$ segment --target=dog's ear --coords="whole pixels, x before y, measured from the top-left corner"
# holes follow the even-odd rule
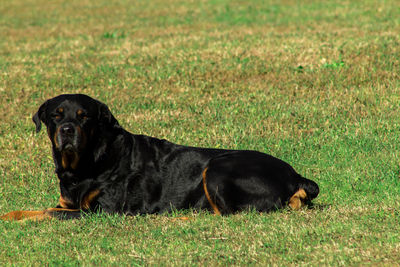
[[[46,117],[46,113],[48,101],[47,101],[41,105],[36,113],[33,115],[32,119],[36,126],[36,133],[38,133],[41,129],[41,122],[43,122],[46,124],[47,119]]]
[[[118,121],[115,118],[107,106],[99,101],[97,101],[98,111],[98,119],[100,130],[101,131],[111,134],[115,131],[113,130],[120,128]],[[101,140],[93,151],[94,158],[95,162],[99,161],[102,157],[106,155],[106,151],[108,143],[109,142],[105,139],[101,138]]]
[[[105,103],[98,102],[98,119],[101,124],[107,128],[111,127],[111,128],[119,126],[118,122],[112,114],[107,105],[103,104]]]

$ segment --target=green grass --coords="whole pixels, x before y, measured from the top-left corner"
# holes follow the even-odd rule
[[[36,136],[31,117],[43,101],[60,93],[85,93],[107,103],[122,125],[131,132],[150,135],[187,145],[239,149],[253,149],[274,155],[290,163],[299,173],[317,182],[321,189],[314,208],[295,212],[286,210],[265,214],[249,212],[223,217],[185,211],[162,215],[129,217],[95,214],[78,221],[15,222],[0,222],[0,263],[20,265],[232,265],[391,265],[400,263],[400,181],[399,177],[400,127],[399,105],[400,101],[400,4],[396,1],[230,1],[226,0],[202,1],[91,1],[15,1],[0,2],[0,172],[0,214],[21,208],[34,210],[55,206],[59,195],[49,142],[44,131]],[[190,217],[189,222],[174,219],[182,215]]]

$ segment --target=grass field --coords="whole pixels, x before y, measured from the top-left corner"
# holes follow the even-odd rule
[[[19,209],[35,210],[55,206],[60,196],[51,155],[50,143],[44,130],[36,136],[31,117],[43,101],[60,93],[84,93],[107,103],[121,124],[134,133],[150,135],[187,145],[239,149],[252,149],[268,153],[287,161],[302,175],[317,182],[321,190],[313,208],[299,211],[284,210],[267,214],[251,212],[222,217],[182,210],[172,214],[130,217],[96,214],[77,221],[15,222],[0,222],[0,265],[175,265],[320,265],[398,265],[400,261],[400,180],[399,176],[400,130],[400,1],[310,1],[231,1],[227,0],[191,1],[165,0],[150,1],[84,0],[0,0],[0,214]],[[189,221],[176,220],[181,215],[189,216]]]

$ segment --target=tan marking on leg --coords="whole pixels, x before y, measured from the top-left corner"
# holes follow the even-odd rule
[[[212,200],[210,196],[207,188],[206,177],[206,173],[208,169],[208,166],[207,169],[206,167],[202,173],[203,181],[203,186],[205,193],[207,199],[214,211],[215,215],[221,215],[221,213],[216,205]]]
[[[44,212],[48,212],[61,211],[68,211],[73,212],[80,211],[79,209],[75,209],[61,208],[49,208],[45,210],[44,211]]]
[[[64,212],[62,211],[69,212],[79,212],[80,210],[81,209],[76,209],[60,208],[49,208],[44,211],[47,216],[51,218],[54,218],[52,217],[61,218],[59,217],[55,217],[58,215],[55,214],[53,214],[51,213]],[[61,215],[63,215],[62,213]]]
[[[304,200],[306,199],[307,195],[304,189],[299,189],[290,199],[288,204],[292,209],[297,210],[304,206]]]
[[[98,189],[91,191],[87,194],[86,195],[81,202],[81,206],[80,204],[81,209],[86,210],[88,210],[90,207],[91,202],[100,194],[100,190]]]
[[[12,220],[21,221],[26,220],[41,221],[45,219],[49,219],[54,218],[48,213],[51,212],[63,211],[74,212],[79,211],[79,209],[75,209],[55,208],[50,208],[45,210],[37,211],[16,211],[10,212],[0,217],[1,220],[5,220],[12,221]]]
[[[45,210],[41,210],[43,211],[16,211],[10,212],[0,217],[0,219],[5,220],[11,221],[13,220],[17,220],[17,221],[29,219],[29,220],[40,221],[42,220],[51,218],[52,217],[47,214],[46,214]]]

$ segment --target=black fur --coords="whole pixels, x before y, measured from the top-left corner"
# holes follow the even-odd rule
[[[264,212],[283,207],[288,204],[289,199],[301,188],[308,194],[305,200],[309,201],[318,195],[319,189],[316,183],[300,176],[292,167],[283,161],[266,154],[254,151],[223,150],[183,146],[148,136],[131,134],[121,127],[106,105],[85,95],[60,95],[45,102],[33,117],[37,133],[41,128],[41,121],[46,125],[53,147],[53,155],[57,174],[60,183],[61,199],[58,208],[63,208],[61,212],[53,211],[49,212],[50,216],[62,218],[76,218],[79,213],[75,209],[87,212],[101,209],[106,212],[132,215],[139,214],[168,212],[172,209],[203,209],[212,210],[212,201],[222,214],[232,213],[250,208]],[[203,177],[206,181],[210,201],[206,196]]]

